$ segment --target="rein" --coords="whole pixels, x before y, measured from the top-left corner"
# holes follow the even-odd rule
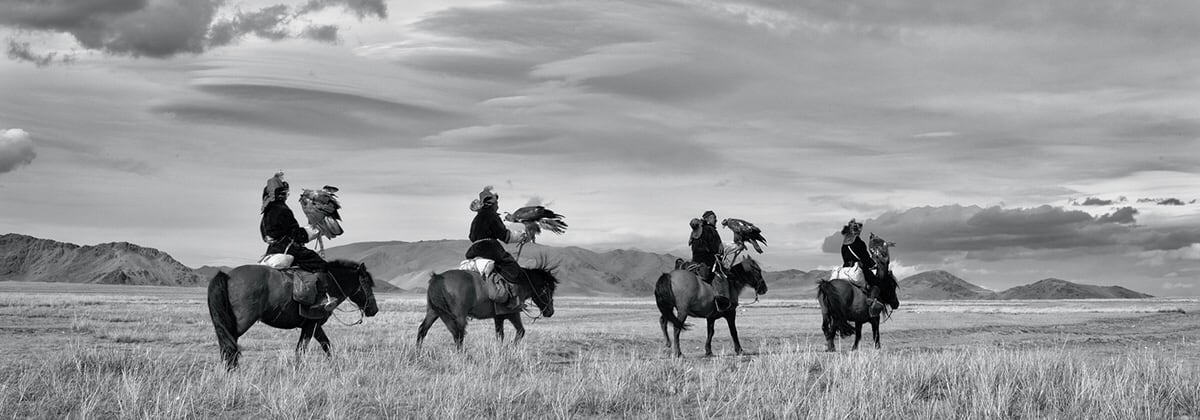
[[[541,294],[533,284],[532,280],[527,273],[525,268],[522,268],[521,273],[523,278],[526,280],[532,293],[531,296],[535,301],[535,305],[541,306]],[[532,316],[529,315],[530,309],[527,307],[521,312],[535,322],[542,317],[540,310],[536,312],[536,314]]]
[[[358,318],[355,322],[349,323],[344,322],[338,317],[336,311],[331,315],[337,322],[345,326],[354,326],[362,323],[365,317],[365,310],[356,304],[356,309],[359,314]],[[360,263],[356,272],[358,275],[359,286],[355,294],[365,294],[364,286],[362,284],[362,278],[360,272],[363,266]],[[345,292],[337,278],[330,273],[330,276],[334,278],[333,284],[337,287],[339,292],[348,299],[352,296],[346,293]],[[337,312],[352,312],[355,310],[339,310]]]

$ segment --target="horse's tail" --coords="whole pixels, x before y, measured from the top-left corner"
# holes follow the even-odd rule
[[[231,370],[236,367],[239,354],[239,348],[236,340],[237,320],[229,300],[228,281],[230,277],[224,272],[219,272],[209,281],[207,298],[210,316],[214,326],[219,346],[227,368]]]
[[[427,305],[441,317],[447,320],[452,324],[458,325],[453,308],[451,298],[446,288],[444,276],[436,273],[431,273],[429,283],[427,290]]]
[[[663,273],[656,283],[654,293],[657,305],[660,310],[662,319],[671,323],[677,329],[682,330],[686,330],[691,326],[680,321],[675,315],[674,310],[676,302],[671,282],[671,277],[670,273]]]
[[[854,329],[849,322],[846,313],[847,307],[837,300],[836,291],[831,281],[820,281],[818,288],[818,299],[824,309],[829,321],[829,328],[842,337],[847,337],[854,334]]]

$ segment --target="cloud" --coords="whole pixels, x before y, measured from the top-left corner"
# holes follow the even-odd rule
[[[1079,205],[1088,206],[1105,206],[1113,204],[1115,202],[1112,200],[1108,200],[1091,197],[1089,197],[1082,203]]]
[[[10,172],[22,166],[31,164],[36,157],[31,135],[23,129],[15,128],[0,131],[0,174]]]
[[[947,206],[914,208],[902,211],[889,211],[875,218],[864,221],[864,233],[873,232],[902,246],[905,254],[922,261],[936,261],[951,253],[964,253],[966,259],[993,261],[1015,258],[1051,259],[1060,258],[1065,254],[1086,254],[1098,252],[1141,252],[1177,250],[1200,242],[1200,227],[1150,227],[1136,225],[1135,216],[1139,211],[1131,207],[1124,207],[1107,214],[1097,216],[1047,205],[1030,208],[987,207],[951,205]],[[832,234],[824,239],[822,250],[827,253],[837,252],[841,243],[840,234]],[[1170,256],[1175,254],[1151,252],[1142,259],[1148,259],[1160,255]]]
[[[139,57],[164,58],[186,53],[198,54],[212,48],[231,44],[250,34],[269,40],[302,38],[331,43],[337,41],[337,25],[310,25],[295,31],[292,24],[308,22],[307,15],[334,6],[341,6],[360,17],[386,17],[386,5],[379,0],[312,0],[300,8],[279,4],[252,11],[236,11],[228,18],[218,18],[227,2],[223,0],[102,0],[85,1],[51,0],[35,2],[21,1],[0,3],[0,25],[24,30],[68,33],[84,48],[112,54]],[[55,52],[38,54],[28,44],[10,41],[9,58],[44,65],[52,62]]]
[[[38,67],[44,67],[53,63],[58,53],[56,52],[51,52],[44,54],[40,54],[33,52],[28,42],[19,42],[10,39],[7,54],[10,59],[21,61],[31,62]],[[73,55],[64,54],[61,58],[62,62],[67,63],[73,61]]]
[[[387,6],[384,0],[310,0],[308,3],[301,7],[298,13],[303,14],[324,9],[330,7],[341,6],[355,13],[360,20],[367,17],[373,16],[382,19],[387,19]]]

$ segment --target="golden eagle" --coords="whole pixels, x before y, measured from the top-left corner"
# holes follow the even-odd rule
[[[345,232],[340,225],[341,218],[338,211],[341,207],[336,195],[338,188],[326,185],[321,190],[314,190],[304,189],[299,198],[302,209],[307,218],[310,225],[316,229],[324,236],[332,239]]]
[[[759,254],[763,252],[759,242],[765,245],[766,241],[762,235],[760,229],[748,221],[734,218],[723,219],[721,224],[733,231],[733,242],[744,249],[744,242],[749,242]]]
[[[526,206],[518,209],[511,213],[504,213],[504,220],[508,222],[522,223],[525,227],[528,241],[536,243],[535,237],[544,229],[559,234],[565,233],[567,225],[563,220],[564,216],[542,206]]]

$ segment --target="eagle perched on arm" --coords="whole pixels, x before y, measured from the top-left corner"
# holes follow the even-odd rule
[[[720,223],[733,231],[733,239],[734,243],[744,247],[744,242],[749,242],[759,254],[763,252],[759,242],[765,245],[766,241],[762,234],[760,229],[748,221],[734,218],[727,218]]]
[[[341,206],[335,194],[339,189],[335,187],[326,185],[321,190],[314,190],[304,189],[299,198],[302,209],[308,220],[309,224],[318,230],[324,236],[332,239],[345,232],[340,225],[341,216],[338,212]]]
[[[526,206],[518,209],[511,213],[504,213],[504,220],[508,222],[515,222],[522,223],[525,227],[529,242],[536,243],[536,235],[540,233],[543,228],[557,234],[564,234],[568,225],[563,220],[564,216],[542,206]]]

